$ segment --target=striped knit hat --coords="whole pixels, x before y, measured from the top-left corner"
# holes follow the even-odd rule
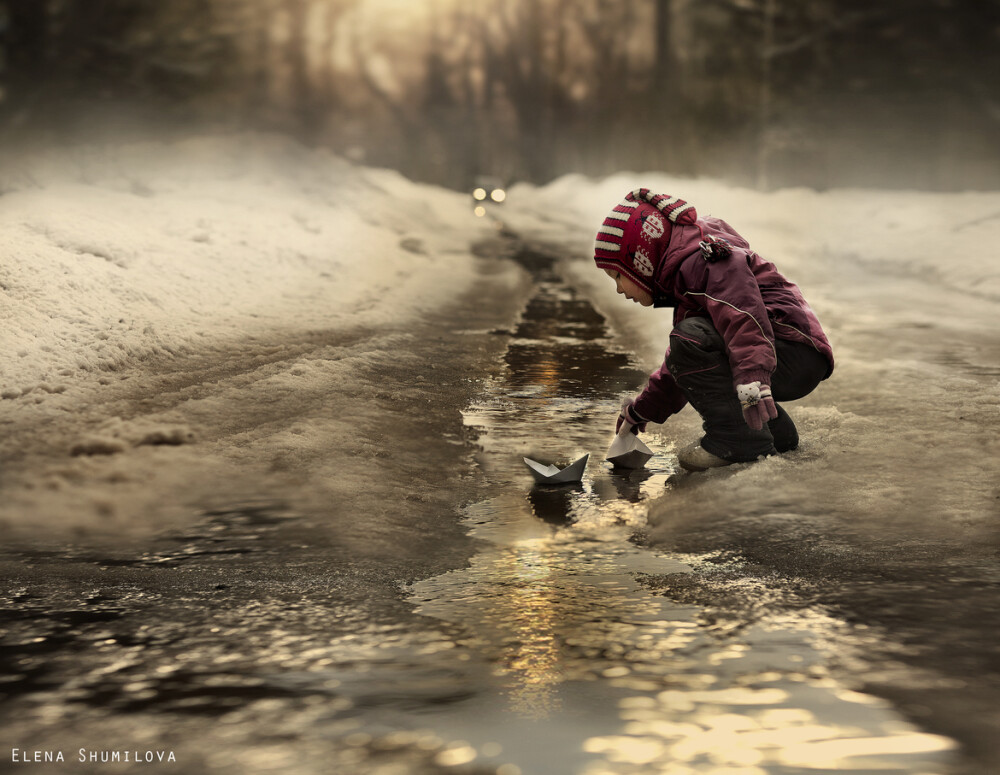
[[[697,217],[695,208],[680,198],[654,194],[645,188],[638,188],[627,194],[604,221],[598,232],[595,247],[595,261],[598,267],[619,272],[648,292],[652,293],[653,276],[669,242],[672,224],[695,224]]]

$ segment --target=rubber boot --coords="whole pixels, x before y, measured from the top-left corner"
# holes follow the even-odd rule
[[[768,422],[768,427],[771,433],[775,449],[779,454],[794,450],[798,447],[799,437],[795,424],[781,405],[777,404],[778,417]]]
[[[695,442],[678,451],[678,461],[681,467],[690,472],[699,472],[714,468],[732,465],[733,461],[726,460],[707,451],[702,447],[700,442]]]

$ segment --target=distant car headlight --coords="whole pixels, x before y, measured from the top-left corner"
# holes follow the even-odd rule
[[[482,217],[486,215],[486,208],[481,205],[477,205],[474,209],[474,214],[478,217]]]
[[[505,190],[499,188],[494,190],[490,193],[490,197],[494,202],[501,203],[506,199],[506,194]]]
[[[487,197],[487,192],[483,187],[478,187],[473,190],[472,194],[474,199],[478,201],[484,201]]]

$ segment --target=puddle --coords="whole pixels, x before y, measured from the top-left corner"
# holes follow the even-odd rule
[[[420,613],[448,624],[457,634],[446,660],[478,686],[472,694],[423,712],[420,720],[444,740],[460,740],[465,763],[488,764],[499,750],[509,772],[594,775],[638,773],[945,772],[954,743],[909,726],[883,701],[848,690],[829,676],[820,642],[838,625],[818,613],[721,632],[706,623],[705,611],[654,595],[641,582],[642,576],[692,572],[682,560],[642,547],[647,500],[664,494],[675,471],[671,450],[650,441],[656,455],[645,470],[621,475],[603,461],[620,398],[644,379],[625,354],[612,348],[603,319],[540,260],[533,263],[539,287],[512,337],[505,359],[507,370],[466,413],[465,421],[479,436],[481,472],[502,494],[465,507],[464,523],[483,547],[466,568],[415,584],[411,598]],[[521,455],[563,464],[588,451],[592,458],[581,484],[534,487]]]

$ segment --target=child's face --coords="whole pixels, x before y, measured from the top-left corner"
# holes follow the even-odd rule
[[[645,307],[652,306],[653,301],[650,293],[638,286],[635,282],[616,271],[611,269],[605,269],[606,274],[616,281],[616,292]]]

